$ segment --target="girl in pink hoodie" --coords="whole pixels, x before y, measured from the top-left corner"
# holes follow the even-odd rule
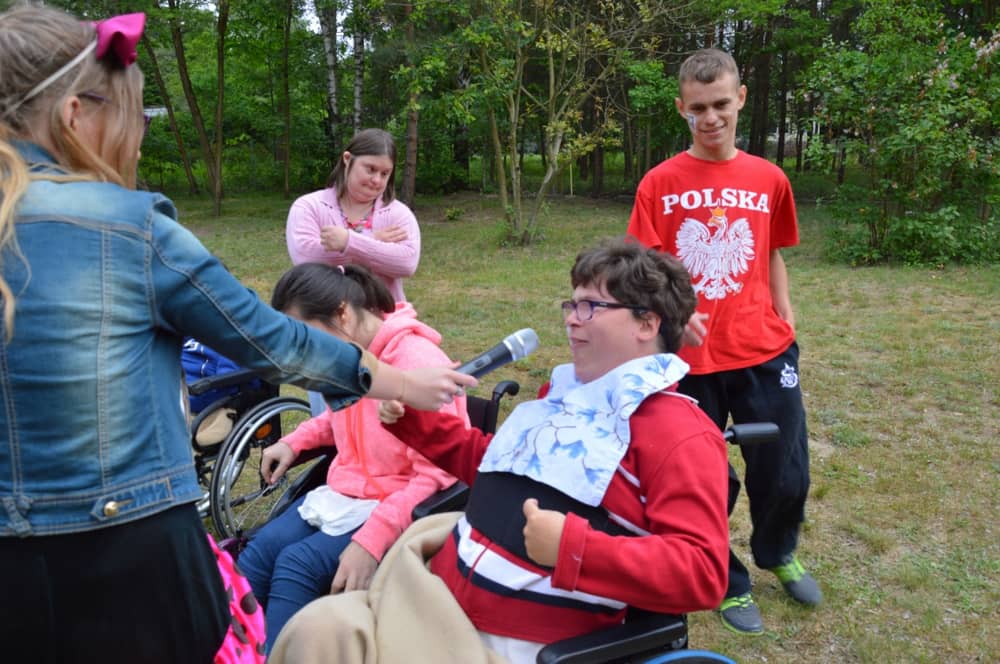
[[[413,506],[456,480],[382,428],[377,417],[378,401],[363,399],[346,409],[326,412],[301,424],[297,429],[264,451],[261,471],[265,480],[274,484],[303,450],[334,445],[338,448],[329,470],[326,484],[310,492],[262,528],[252,539],[238,562],[266,613],[268,651],[284,623],[303,605],[325,594],[367,588],[380,559],[409,524]],[[296,319],[367,349],[382,361],[402,369],[449,364],[450,360],[439,347],[441,334],[418,320],[410,303],[396,303],[384,283],[363,267],[348,265],[342,268],[316,263],[303,263],[289,270],[276,285],[271,305]],[[468,427],[465,398],[461,394],[441,410],[464,418]]]

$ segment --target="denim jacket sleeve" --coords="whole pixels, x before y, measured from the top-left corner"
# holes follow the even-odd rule
[[[371,387],[371,371],[358,348],[277,312],[232,276],[219,260],[205,248],[193,234],[175,221],[175,208],[167,199],[156,196],[148,221],[150,234],[149,278],[155,317],[163,327],[179,335],[192,336],[272,382],[286,382],[323,393],[332,407],[342,407],[354,402]]]

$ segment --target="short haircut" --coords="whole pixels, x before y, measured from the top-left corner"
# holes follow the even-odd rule
[[[646,248],[632,240],[616,239],[580,252],[571,271],[571,283],[574,288],[581,286],[600,286],[621,303],[638,307],[658,315],[661,319],[659,332],[661,351],[673,353],[679,350],[685,326],[695,310],[697,298],[692,286],[690,275],[682,263],[672,255]],[[641,319],[644,311],[633,311],[633,315]]]
[[[741,80],[736,62],[730,54],[716,48],[707,48],[694,52],[683,62],[679,70],[678,79],[681,86],[687,82],[695,81],[706,84],[714,82],[721,76],[727,73],[734,75],[738,86]]]

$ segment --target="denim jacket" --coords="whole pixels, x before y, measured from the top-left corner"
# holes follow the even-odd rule
[[[194,236],[177,222],[173,203],[158,194],[128,190],[110,183],[33,180],[16,208],[15,242],[0,254],[0,268],[16,299],[13,338],[0,340],[0,537],[44,535],[87,531],[135,520],[201,497],[193,467],[189,432],[180,401],[182,376],[180,354],[183,336],[193,336],[272,382],[288,382],[323,393],[334,408],[352,403],[370,387],[371,375],[357,348],[277,313],[234,278]],[[36,145],[14,143],[35,175],[60,173],[52,158]]]

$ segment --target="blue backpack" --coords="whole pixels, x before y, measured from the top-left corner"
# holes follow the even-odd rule
[[[187,338],[184,343],[181,355],[181,360],[186,382],[189,384],[206,377],[229,373],[239,370],[241,367],[228,358],[192,338]],[[196,414],[222,397],[236,393],[248,385],[256,387],[260,385],[259,379],[254,379],[246,384],[210,390],[197,396],[189,394],[189,401],[192,414]]]

